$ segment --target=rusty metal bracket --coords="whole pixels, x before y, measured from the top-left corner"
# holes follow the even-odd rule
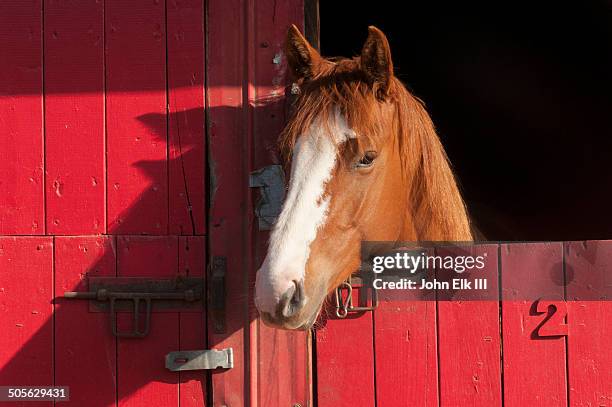
[[[215,333],[226,333],[226,285],[227,263],[227,258],[223,256],[213,256],[208,279],[209,282],[208,287],[209,291],[208,295],[209,303],[209,313],[213,327]]]
[[[90,300],[90,310],[94,312],[110,312],[111,330],[114,336],[125,338],[142,338],[149,334],[152,309],[165,309],[182,308],[184,303],[201,306],[203,293],[203,278],[184,278],[180,277],[172,279],[146,278],[132,278],[90,277],[89,282],[89,292],[77,292],[69,291],[64,293],[64,298]],[[116,312],[126,310],[132,310],[132,323],[131,330],[121,331],[117,330]],[[144,324],[141,328],[141,314],[144,314]],[[141,309],[140,303],[144,303],[144,313]]]
[[[281,165],[270,165],[255,171],[250,174],[249,186],[252,188],[260,188],[261,192],[261,198],[256,202],[255,213],[259,220],[259,230],[271,230],[281,212],[282,206],[285,196],[285,177],[283,169]]]

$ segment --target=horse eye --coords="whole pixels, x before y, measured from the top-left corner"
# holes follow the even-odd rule
[[[376,158],[377,156],[377,151],[373,151],[369,150],[371,151],[366,151],[363,157],[357,162],[356,167],[362,168],[371,166]]]

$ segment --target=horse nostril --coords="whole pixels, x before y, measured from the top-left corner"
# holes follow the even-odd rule
[[[295,315],[302,307],[304,303],[304,285],[302,281],[296,281],[294,280],[292,285],[285,293],[282,297],[279,306],[279,310],[281,315],[286,318],[289,318]]]

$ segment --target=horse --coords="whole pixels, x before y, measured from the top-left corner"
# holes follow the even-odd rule
[[[295,26],[288,29],[285,52],[289,69],[295,80],[292,88],[298,90],[292,114],[279,139],[279,146],[291,163],[290,179],[285,201],[270,236],[267,254],[256,275],[255,304],[264,323],[273,327],[292,330],[307,330],[316,321],[326,296],[360,267],[360,244],[365,241],[403,242],[426,241],[471,241],[472,235],[468,215],[448,159],[422,102],[410,93],[395,76],[388,40],[381,30],[371,25],[360,55],[352,58],[324,58],[312,47]]]

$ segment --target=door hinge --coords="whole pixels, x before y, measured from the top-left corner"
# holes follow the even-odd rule
[[[166,355],[165,362],[165,367],[171,371],[208,370],[220,368],[229,369],[233,368],[234,363],[233,358],[233,348],[227,348],[219,350],[214,349],[210,350],[180,351],[171,352]]]
[[[208,287],[209,292],[208,297],[208,310],[213,329],[215,333],[226,333],[226,285],[227,263],[227,258],[224,256],[213,256],[208,279],[209,282]]]

